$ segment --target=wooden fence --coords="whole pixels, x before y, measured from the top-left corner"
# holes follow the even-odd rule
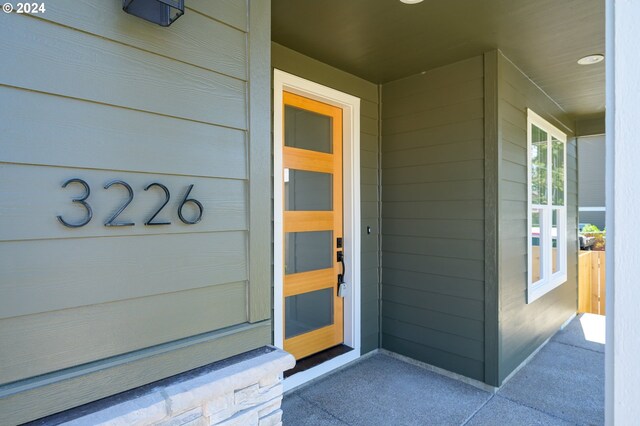
[[[579,255],[579,271],[578,308],[579,313],[589,313],[605,315],[605,276],[606,270],[605,255],[605,251],[581,251]]]

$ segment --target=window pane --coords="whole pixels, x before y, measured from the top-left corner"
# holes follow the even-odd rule
[[[552,138],[552,205],[563,206],[564,204],[564,191],[565,177],[564,156],[565,144],[555,138]]]
[[[532,204],[547,204],[547,151],[548,147],[547,138],[547,133],[532,124],[531,162],[531,184]]]
[[[284,192],[285,198],[285,210],[290,211],[332,211],[332,206],[333,190],[332,185],[333,175],[326,173],[314,172],[289,169],[285,169],[285,188]]]
[[[327,116],[289,106],[285,106],[285,145],[287,146],[327,153],[332,153],[332,118]]]
[[[332,231],[316,231],[312,232],[297,232],[285,234],[285,273],[290,274],[322,269],[332,268],[334,251],[332,242],[333,240],[333,235]]]
[[[559,226],[560,211],[557,209],[552,209],[552,228],[551,232],[552,248],[552,274],[558,272],[560,269],[560,263],[559,238],[558,240],[560,227]]]
[[[286,339],[333,324],[333,320],[334,314],[333,310],[334,288],[327,288],[319,290],[288,297],[285,300],[285,335]]]
[[[532,262],[531,263],[532,267],[530,272],[531,278],[531,282],[535,283],[541,279],[541,243],[542,239],[541,228],[541,224],[542,210],[538,209],[533,209],[532,211],[530,237],[532,242],[532,249],[530,254]]]

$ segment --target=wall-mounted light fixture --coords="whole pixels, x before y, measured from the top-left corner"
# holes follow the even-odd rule
[[[184,13],[184,0],[123,0],[123,10],[128,13],[159,25],[165,27],[170,25]]]

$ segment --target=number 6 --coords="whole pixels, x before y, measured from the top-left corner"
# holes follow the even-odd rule
[[[178,215],[181,221],[186,224],[195,224],[199,222],[202,218],[203,212],[203,208],[202,204],[198,201],[194,199],[189,199],[188,197],[194,185],[192,183],[188,189],[182,202],[178,209]],[[182,214],[182,210],[185,204],[191,202],[198,206],[199,211],[199,215],[194,221],[190,221],[184,218]]]

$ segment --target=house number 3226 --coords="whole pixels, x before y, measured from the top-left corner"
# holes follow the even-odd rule
[[[66,181],[62,184],[62,188],[66,188],[69,184],[80,184],[84,189],[84,193],[80,196],[76,198],[72,198],[72,202],[80,204],[86,211],[85,219],[77,223],[70,223],[61,216],[57,216],[58,221],[67,227],[74,228],[78,228],[86,225],[93,219],[93,209],[87,200],[91,193],[90,187],[85,180],[77,178],[73,178]],[[203,205],[197,200],[192,198],[188,198],[194,185],[192,183],[188,188],[180,205],[177,210],[178,216],[183,223],[190,225],[198,223],[202,219],[203,211]],[[117,221],[118,216],[126,209],[133,200],[134,196],[133,190],[129,184],[121,180],[113,180],[104,185],[104,189],[108,189],[113,186],[119,185],[125,188],[128,193],[128,197],[115,213],[105,221],[104,226],[110,227],[127,226],[134,226],[134,222],[123,222]],[[160,183],[154,182],[144,188],[145,192],[154,187],[161,189],[164,193],[164,203],[148,218],[144,224],[149,226],[160,225],[168,225],[172,222],[155,219],[158,215],[168,203],[170,199],[170,193],[167,187]],[[189,203],[196,205],[199,212],[197,217],[192,220],[185,218],[182,211],[184,206]]]

